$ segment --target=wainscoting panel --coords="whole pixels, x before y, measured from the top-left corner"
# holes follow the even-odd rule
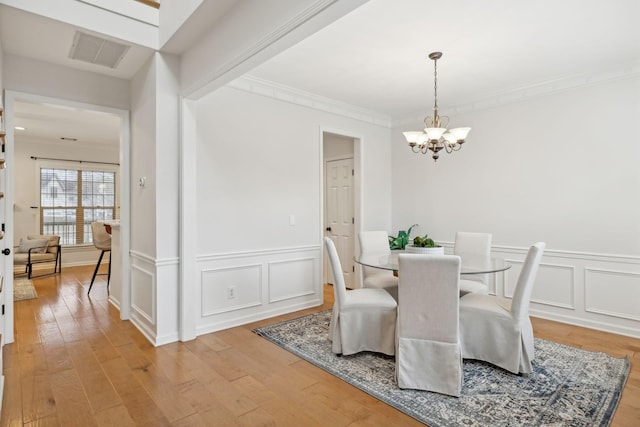
[[[317,276],[318,272],[314,271],[315,261],[313,258],[302,259],[273,262],[269,263],[269,284],[274,284],[269,289],[269,303],[277,302],[304,296],[313,295],[314,292],[313,283],[305,278]]]
[[[203,255],[196,256],[196,263],[200,304],[198,308],[200,311],[197,322],[197,334],[199,335],[247,323],[320,305],[323,297],[320,265],[321,245],[274,249],[262,251]]]
[[[555,250],[547,247],[544,253],[536,279],[531,299],[530,314],[534,316],[624,335],[640,338],[640,260],[637,256],[585,253]],[[513,294],[528,248],[492,246],[492,257],[505,259],[513,266],[503,274],[504,280],[496,280],[496,294],[511,298]]]
[[[585,271],[585,309],[589,312],[602,314],[636,321],[640,321],[640,274],[636,273],[620,271],[588,268]],[[616,295],[625,296],[622,298],[612,298],[611,295]]]
[[[143,318],[152,325],[156,323],[155,303],[155,276],[153,272],[144,269],[135,265],[131,265],[131,307],[132,311]]]
[[[531,302],[570,309],[575,309],[574,302],[574,270],[573,266],[551,264],[547,263],[540,263],[534,288],[532,293]],[[513,266],[506,272],[508,279],[505,283],[505,297],[512,298],[524,262],[508,259],[506,260]]]
[[[201,308],[203,317],[260,305],[262,300],[261,294],[262,284],[262,264],[256,264],[227,268],[201,270]]]

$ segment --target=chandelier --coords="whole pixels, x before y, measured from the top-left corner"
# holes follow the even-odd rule
[[[439,116],[438,112],[437,95],[437,60],[442,57],[442,52],[433,52],[429,54],[429,58],[434,61],[434,99],[433,116],[429,116],[424,119],[425,131],[408,131],[403,133],[409,145],[414,153],[419,153],[426,154],[431,150],[434,161],[438,160],[440,150],[444,148],[447,153],[451,153],[460,149],[471,128],[469,127],[456,128],[448,130],[449,116]]]

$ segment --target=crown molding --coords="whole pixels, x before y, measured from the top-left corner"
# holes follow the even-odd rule
[[[411,125],[424,120],[425,112],[416,113],[394,120],[391,116],[307,92],[249,75],[245,75],[227,84],[227,86],[290,103],[346,117],[368,123],[389,128]],[[627,65],[597,73],[585,73],[553,79],[524,86],[481,98],[468,103],[441,109],[441,115],[452,115],[478,111],[569,91],[621,80],[631,79],[640,77],[640,62],[635,62]]]
[[[237,89],[260,95],[301,106],[338,115],[371,124],[388,128],[391,128],[391,117],[383,114],[331,99],[255,77],[249,75],[245,75],[227,84],[227,86]]]
[[[640,77],[640,61],[595,73],[584,73],[552,79],[511,89],[492,95],[480,98],[474,101],[447,108],[441,109],[441,115],[452,115],[477,111],[515,103],[541,97],[553,95],[572,90],[579,89],[616,81],[636,78]],[[414,124],[423,120],[425,112],[410,115],[392,122],[392,127],[397,127]]]
[[[310,5],[302,10],[296,15],[274,30],[269,33],[240,53],[221,65],[211,72],[206,82],[200,82],[193,85],[183,92],[184,96],[196,99],[210,92],[211,88],[215,81],[223,77],[237,68],[244,64],[252,58],[284,38],[295,30],[311,20],[325,10],[340,0],[317,0]]]

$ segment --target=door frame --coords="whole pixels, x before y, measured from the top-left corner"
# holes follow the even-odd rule
[[[326,160],[335,160],[338,158],[324,158],[324,137],[325,133],[329,133],[352,139],[353,141],[353,162],[354,170],[353,181],[354,225],[354,245],[353,243],[354,252],[353,257],[359,252],[359,246],[357,234],[361,228],[362,204],[362,147],[363,137],[352,131],[321,126],[319,130],[319,135],[320,181],[320,230],[319,230],[321,270],[319,273],[320,277],[320,283],[325,283],[326,273],[328,270],[327,258],[324,251],[325,221],[325,198]],[[354,277],[354,288],[361,287],[361,269],[356,267]]]
[[[120,319],[129,319],[131,302],[130,293],[130,276],[124,273],[130,270],[129,250],[130,246],[130,178],[131,168],[130,161],[131,157],[130,112],[126,110],[54,97],[43,96],[19,91],[4,90],[4,122],[6,130],[5,158],[8,166],[5,170],[5,206],[4,219],[6,224],[14,224],[13,206],[15,190],[13,168],[14,154],[14,114],[16,101],[23,101],[50,104],[73,109],[89,110],[112,114],[121,118],[119,159],[120,165],[120,203],[122,270],[122,297],[120,303]],[[3,338],[3,344],[14,342],[13,259],[13,253],[4,257],[5,269],[4,297],[5,311]],[[14,235],[12,227],[7,226],[4,237],[5,245],[9,242],[12,250]]]

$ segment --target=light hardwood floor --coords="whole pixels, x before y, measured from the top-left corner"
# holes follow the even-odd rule
[[[422,424],[359,390],[252,333],[253,328],[330,307],[333,298],[331,287],[325,287],[325,304],[320,307],[203,336],[187,343],[176,343],[154,348],[130,322],[119,320],[117,311],[108,304],[104,276],[99,276],[89,299],[86,294],[93,267],[65,268],[62,275],[35,280],[38,299],[16,302],[16,343],[4,346],[5,388],[0,426],[330,426],[418,426]],[[534,318],[536,336],[595,351],[603,351],[618,357],[630,356],[632,369],[612,426],[640,426],[640,340],[589,330]]]

